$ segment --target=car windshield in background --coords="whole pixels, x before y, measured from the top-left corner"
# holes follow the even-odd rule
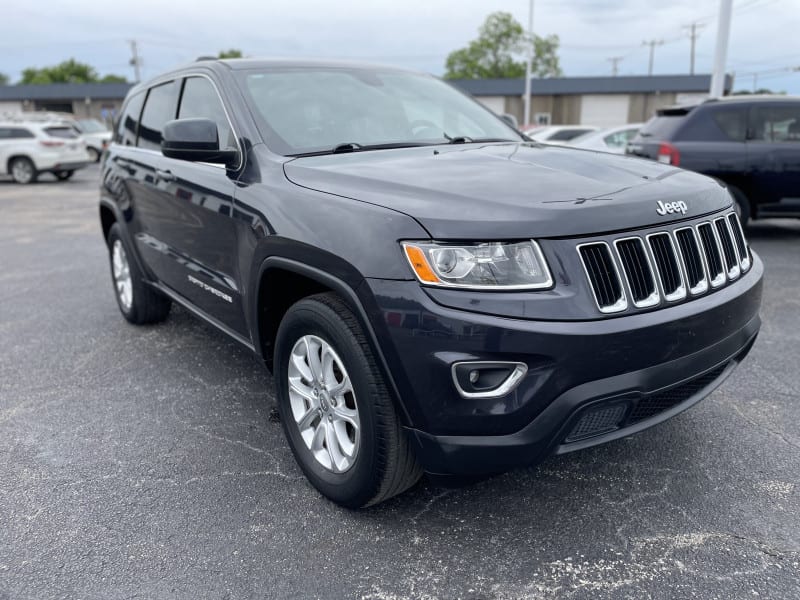
[[[338,146],[353,144],[352,150],[367,149],[371,146],[407,146],[490,140],[522,141],[521,136],[488,110],[436,78],[402,71],[335,68],[287,68],[240,72],[240,83],[259,120],[259,125],[267,145],[278,154],[293,155],[331,151]]]
[[[85,133],[99,133],[106,132],[107,128],[100,122],[94,119],[82,119],[78,121],[78,123],[81,131]]]
[[[56,127],[47,127],[43,129],[48,136],[67,139],[75,139],[79,137],[78,133],[70,126],[58,126]]]

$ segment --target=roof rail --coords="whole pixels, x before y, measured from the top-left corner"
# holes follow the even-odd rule
[[[214,56],[210,56],[204,55],[196,58],[195,62],[206,61],[211,61],[218,60],[218,58]]]

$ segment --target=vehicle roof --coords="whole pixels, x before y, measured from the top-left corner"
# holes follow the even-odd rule
[[[665,111],[674,111],[683,110],[688,111],[693,110],[699,106],[712,105],[719,103],[730,104],[765,103],[780,101],[800,101],[800,96],[785,95],[777,94],[740,94],[707,99],[701,102],[693,103],[669,105],[658,108],[656,112]]]
[[[337,68],[392,71],[423,74],[419,71],[385,64],[357,61],[326,59],[256,58],[219,59],[212,57],[201,57],[195,61],[181,65],[134,86],[130,91],[139,91],[147,88],[157,81],[171,77],[179,76],[184,72],[203,68],[218,72],[225,70],[233,71],[278,68]]]

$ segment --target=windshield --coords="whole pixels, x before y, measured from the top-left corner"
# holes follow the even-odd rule
[[[242,71],[239,75],[241,86],[254,110],[263,136],[268,147],[279,154],[288,155],[330,151],[337,146],[350,143],[366,149],[374,145],[404,145],[441,144],[456,140],[461,141],[501,140],[522,141],[521,136],[487,109],[434,77],[420,74],[390,70],[313,67]]]
[[[107,131],[107,128],[103,124],[98,121],[94,119],[82,119],[78,121],[80,130],[85,133],[98,133]]]

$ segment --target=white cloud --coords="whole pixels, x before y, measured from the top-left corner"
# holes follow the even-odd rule
[[[16,79],[24,67],[49,65],[69,57],[95,64],[100,72],[132,75],[128,39],[137,38],[147,78],[173,65],[230,47],[241,48],[248,55],[347,57],[393,63],[441,74],[447,53],[472,39],[485,16],[494,10],[508,10],[526,24],[528,0],[232,0],[212,3],[183,0],[143,0],[108,3],[78,0],[67,3],[29,3],[4,14],[0,27],[0,71]],[[696,72],[709,72],[713,58],[718,0],[537,0],[533,27],[538,34],[558,34],[562,40],[561,61],[566,75],[598,75],[610,73],[609,57],[621,55],[620,74],[641,74],[647,71],[648,50],[640,44],[646,39],[663,39],[668,42],[656,49],[655,73],[686,73],[689,65],[689,41],[682,26],[699,19],[705,24],[698,41]],[[794,32],[800,27],[800,2],[796,0],[735,0],[728,69],[740,73],[760,71],[759,84],[800,94],[800,73],[778,70],[800,65],[800,45]],[[737,83],[746,88],[752,84],[752,75],[740,75]]]

